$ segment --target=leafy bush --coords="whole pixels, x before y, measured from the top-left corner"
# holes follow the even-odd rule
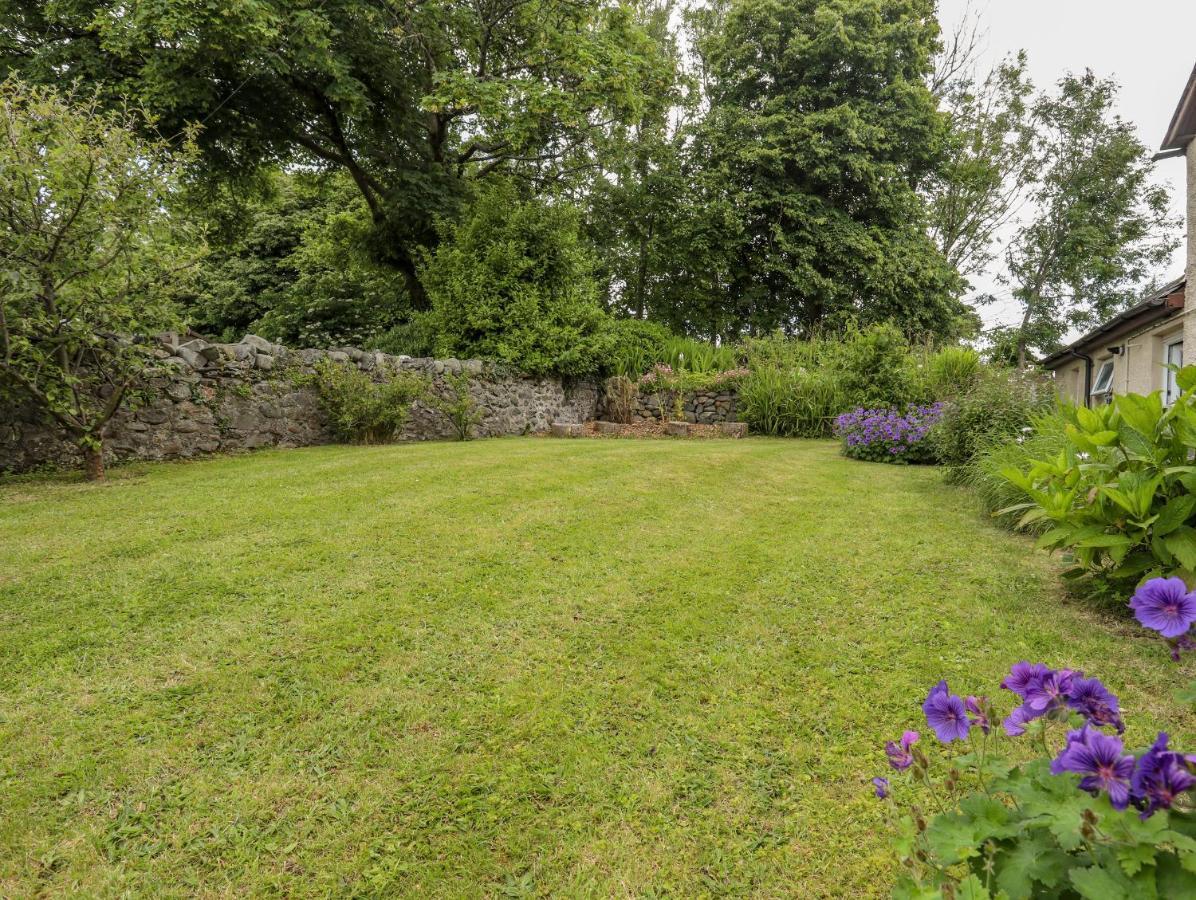
[[[472,379],[468,373],[463,372],[456,374],[445,374],[444,379],[444,389],[439,391],[431,388],[422,398],[423,402],[444,417],[451,427],[456,439],[463,441],[472,439],[474,428],[482,421],[482,415],[472,395],[471,388]]]
[[[986,436],[979,444],[974,457],[968,465],[951,470],[953,480],[970,488],[979,501],[982,510],[1004,528],[1014,529],[1022,515],[1020,511],[1006,511],[1027,500],[1026,492],[1010,482],[1004,473],[1008,470],[1022,470],[1032,465],[1033,460],[1053,457],[1063,450],[1067,442],[1065,428],[1067,423],[1066,412],[1061,407],[1033,416],[1017,435],[1011,438],[1004,434]],[[1033,533],[1041,532],[1050,524],[1047,520],[1025,524],[1024,529]]]
[[[1185,367],[1177,375],[1183,393],[1171,408],[1164,408],[1158,391],[1146,396],[1130,394],[1115,397],[1110,405],[1091,409],[1080,407],[1066,411],[1065,445],[1057,455],[1033,461],[1027,470],[1007,469],[1002,474],[1030,499],[1009,509],[1022,512],[1019,526],[1048,522],[1050,527],[1040,540],[1040,547],[1066,550],[1076,564],[1069,576],[1091,575],[1101,589],[1121,589],[1145,577],[1179,568],[1187,579],[1196,569],[1196,466],[1191,463],[1191,448],[1196,442],[1196,367]]]
[[[414,373],[401,372],[383,381],[376,381],[354,366],[322,359],[317,362],[312,380],[334,434],[341,440],[371,444],[388,442],[406,422],[413,402],[424,397],[427,391],[427,381]]]
[[[438,336],[435,320],[430,312],[414,312],[408,314],[405,320],[380,334],[365,345],[369,349],[375,349],[393,355],[405,355],[415,357],[430,357],[435,355]]]
[[[926,721],[942,744],[963,749],[938,763],[916,746],[921,736],[912,730],[884,747],[887,758],[913,800],[930,801],[939,812],[927,820],[916,802],[899,818],[895,843],[905,867],[893,896],[906,898],[951,897],[1180,897],[1196,893],[1196,818],[1189,805],[1179,808],[1176,801],[1196,784],[1192,757],[1169,749],[1163,732],[1153,746],[1127,755],[1119,738],[1101,729],[1124,730],[1117,698],[1097,679],[1076,671],[1019,661],[1000,685],[1018,696],[1017,705],[997,729],[995,706],[986,697],[952,695],[945,680],[932,688],[923,705]],[[888,777],[872,779],[877,796],[894,804],[895,787]],[[1037,757],[1036,745],[1048,753]]]
[[[674,336],[667,329],[657,323],[645,320],[628,318],[613,318],[606,324],[611,340],[610,356],[605,366],[606,371],[633,380],[637,379],[655,363],[664,360],[666,343]]]
[[[845,397],[838,374],[832,370],[805,368],[785,368],[776,365],[754,366],[740,381],[738,389],[739,414],[757,433],[787,437],[826,437],[831,435],[835,416],[845,408]]]
[[[908,404],[931,400],[922,378],[917,375],[916,361],[908,341],[895,325],[883,324],[849,333],[836,355],[837,367],[840,373],[840,387],[847,400],[846,408],[901,408]]]
[[[980,353],[968,347],[945,347],[930,356],[925,365],[925,376],[927,389],[933,398],[943,400],[960,397],[972,390],[982,372]]]
[[[942,405],[937,403],[925,406],[911,405],[902,412],[892,409],[858,409],[840,415],[835,421],[835,433],[843,442],[843,452],[847,457],[877,462],[904,463],[926,463],[934,461],[933,448],[928,436],[942,416]]]
[[[599,373],[610,359],[615,340],[606,314],[600,306],[591,262],[579,238],[577,211],[569,205],[523,201],[511,183],[499,180],[483,189],[465,220],[454,226],[442,225],[442,242],[422,260],[420,275],[432,304],[437,333],[437,353],[494,360],[528,373],[587,376]]]
[[[1011,369],[977,370],[972,374],[970,388],[944,403],[942,419],[930,437],[937,459],[945,466],[948,480],[958,482],[966,479],[968,468],[974,461],[982,448],[1016,440],[1031,423],[1034,416],[1048,410],[1054,402],[1055,392],[1037,377]],[[954,375],[962,375],[962,369],[956,369]]]

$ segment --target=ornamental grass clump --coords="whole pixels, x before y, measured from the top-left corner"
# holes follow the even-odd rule
[[[935,461],[930,439],[931,431],[942,418],[943,408],[941,402],[928,405],[909,405],[903,412],[893,409],[857,409],[838,416],[835,421],[835,433],[843,442],[843,453],[852,458],[880,462],[903,463],[927,463]]]
[[[932,686],[923,704],[924,718],[944,751],[924,750],[919,732],[908,730],[882,748],[891,773],[871,779],[872,791],[895,813],[896,846],[904,867],[893,894],[897,897],[972,897],[976,898],[1196,896],[1196,756],[1170,749],[1168,735],[1161,731],[1150,747],[1128,752],[1120,736],[1124,730],[1119,701],[1100,680],[1078,671],[1022,661],[1014,665],[1000,686],[1015,696],[1017,704],[996,729],[997,707],[985,697],[954,695],[945,680]],[[1196,617],[1170,590],[1160,593],[1149,592],[1137,603],[1138,612],[1165,636]],[[908,811],[899,811],[897,801],[911,794]]]

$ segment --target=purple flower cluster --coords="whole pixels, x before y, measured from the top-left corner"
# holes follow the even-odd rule
[[[1124,754],[1121,739],[1103,734],[1086,723],[1082,728],[1068,733],[1065,747],[1051,763],[1051,771],[1055,774],[1070,772],[1082,775],[1079,787],[1096,795],[1102,791],[1108,794],[1113,808],[1121,810],[1132,804],[1140,811],[1140,818],[1147,819],[1157,810],[1171,808],[1178,795],[1196,786],[1196,777],[1191,773],[1196,757],[1168,750],[1169,735],[1161,731],[1150,749],[1136,760],[1132,755]]]
[[[909,405],[904,412],[893,409],[859,409],[839,415],[835,421],[835,434],[844,441],[844,453],[851,457],[875,461],[926,462],[932,458],[927,441],[931,428],[942,419],[943,404],[936,403],[929,405]]]
[[[1007,734],[1014,736],[1023,734],[1027,723],[1037,718],[1056,712],[1065,715],[1067,711],[1079,712],[1090,723],[1099,727],[1114,726],[1119,734],[1124,731],[1124,724],[1121,718],[1118,699],[1097,678],[1086,678],[1083,673],[1067,669],[1051,670],[1045,664],[1021,661],[1013,666],[1009,675],[1001,683],[1001,687],[1018,695],[1024,701],[1002,723]]]
[[[1196,649],[1196,644],[1189,635],[1190,628],[1196,621],[1196,592],[1189,592],[1186,584],[1180,577],[1150,579],[1141,585],[1131,599],[1129,605],[1138,621],[1145,627],[1161,634],[1170,644],[1172,658],[1178,661],[1181,650]]]

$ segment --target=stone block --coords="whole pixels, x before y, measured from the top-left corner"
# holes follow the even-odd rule
[[[583,432],[583,426],[579,423],[575,423],[553,422],[550,427],[551,434],[555,437],[580,437]]]
[[[273,356],[259,353],[255,358],[255,364],[256,368],[266,371],[273,369],[275,362]]]
[[[597,424],[597,429],[599,433],[608,435],[619,434],[623,426],[618,423],[606,421],[599,421]]]
[[[241,339],[240,343],[253,347],[256,353],[269,354],[273,354],[275,348],[273,344],[266,340],[254,334],[247,334]]]
[[[206,365],[207,360],[197,352],[181,346],[175,349],[176,356],[192,369],[198,369],[202,368]]]
[[[718,424],[719,430],[723,435],[734,438],[742,438],[747,436],[748,432],[748,427],[747,423],[741,422],[723,422]]]
[[[686,437],[689,433],[689,423],[681,421],[674,421],[666,423],[665,430],[667,435],[679,437]]]

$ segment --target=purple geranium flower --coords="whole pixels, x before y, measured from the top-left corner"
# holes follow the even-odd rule
[[[1142,807],[1141,818],[1146,820],[1159,808],[1170,808],[1176,796],[1196,785],[1196,779],[1188,769],[1185,757],[1181,754],[1167,749],[1168,735],[1161,731],[1151,749],[1138,760],[1138,764],[1131,781],[1131,787],[1135,803]]]
[[[1066,700],[1068,706],[1083,715],[1092,723],[1098,726],[1113,725],[1119,734],[1124,732],[1125,727],[1119,713],[1119,699],[1109,691],[1098,678],[1084,678],[1079,672],[1071,680]]]
[[[1038,713],[1049,712],[1063,705],[1071,688],[1074,673],[1065,669],[1057,671],[1049,670],[1044,674],[1032,679],[1027,686],[1025,696],[1025,704]]]
[[[988,704],[987,697],[968,696],[965,700],[965,708],[970,715],[969,721],[970,725],[980,728],[984,734],[988,734],[990,730],[990,723],[985,709]]]
[[[900,742],[888,741],[885,746],[885,752],[889,759],[890,765],[898,771],[903,771],[909,768],[913,762],[913,756],[909,748],[920,739],[920,735],[917,731],[908,730],[903,733]]]
[[[878,799],[884,799],[888,797],[890,784],[888,779],[883,777],[875,777],[871,780],[875,790],[875,794]]]
[[[1189,592],[1183,580],[1177,577],[1150,579],[1139,588],[1130,601],[1129,605],[1142,625],[1158,632],[1167,638],[1176,638],[1186,633],[1196,618],[1196,594]]]
[[[949,693],[947,683],[944,679],[932,688],[923,705],[923,710],[929,724],[940,741],[947,743],[957,739],[965,739],[969,731],[969,723],[964,702],[960,697]]]
[[[1085,724],[1081,730],[1068,732],[1066,746],[1052,762],[1050,768],[1052,773],[1074,772],[1085,776],[1080,780],[1079,787],[1096,795],[1102,790],[1106,791],[1114,808],[1122,811],[1128,806],[1130,799],[1130,778],[1134,768],[1134,757],[1124,754],[1121,740],[1104,734]]]
[[[1015,708],[1012,712],[1002,723],[1005,732],[1010,736],[1019,736],[1025,733],[1026,724],[1041,715],[1030,709],[1026,704]]]
[[[1017,694],[1025,699],[1030,684],[1034,683],[1050,672],[1045,664],[1022,661],[1013,665],[1009,676],[1002,680],[1000,686]]]

